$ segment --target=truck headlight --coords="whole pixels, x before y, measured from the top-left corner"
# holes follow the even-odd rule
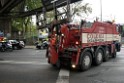
[[[78,45],[80,43],[77,41],[74,43]]]
[[[64,34],[60,34],[63,36],[64,36]]]
[[[76,65],[74,64],[72,64],[72,68],[76,68]]]

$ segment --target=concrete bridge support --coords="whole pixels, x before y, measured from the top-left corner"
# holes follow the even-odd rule
[[[3,32],[5,37],[10,38],[11,38],[11,19],[0,19],[0,31]]]

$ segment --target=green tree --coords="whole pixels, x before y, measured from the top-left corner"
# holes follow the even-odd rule
[[[88,15],[90,13],[92,13],[92,9],[89,4],[90,3],[84,3],[81,1],[80,1],[76,3],[71,5],[72,15],[76,15],[80,16],[80,14],[84,13]]]
[[[87,15],[88,16],[91,12],[92,14],[92,8],[91,8],[89,3],[84,3],[83,1],[79,1],[79,2],[74,3],[70,5],[70,14],[71,20],[74,20],[75,16],[84,17]],[[47,21],[48,23],[52,21],[54,19],[54,15],[53,11],[51,11],[47,13]],[[60,13],[65,12],[67,11],[67,6],[65,6],[60,8],[59,7],[58,12],[62,12]],[[60,16],[59,18],[61,18]],[[64,17],[64,16],[63,15],[63,17]]]
[[[49,11],[51,12],[47,12],[46,15],[47,19],[47,23],[51,23],[49,22],[53,21],[54,17],[54,15],[53,11]]]
[[[21,31],[23,35],[23,38],[25,36],[27,32],[32,31],[30,29],[32,28],[30,28],[32,24],[33,27],[32,22],[32,16],[29,17],[21,18],[16,18],[12,19],[12,30],[18,32],[16,31]],[[24,2],[23,2],[13,9],[11,10],[11,14],[15,15],[18,14],[25,12],[30,11],[34,9],[38,8],[42,6],[41,0],[24,0]]]
[[[41,0],[26,0],[25,5],[26,9],[27,7],[26,11],[28,11],[38,8],[42,6],[42,4]]]
[[[83,1],[79,1],[79,2],[74,3],[70,5],[70,14],[72,21],[76,15],[77,16],[81,17],[86,15],[90,15],[88,14],[92,13],[92,8],[91,8],[89,3],[83,3]],[[67,11],[67,7],[63,7],[63,9],[62,7],[63,11]]]

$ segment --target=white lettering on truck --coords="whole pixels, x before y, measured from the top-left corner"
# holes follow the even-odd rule
[[[87,42],[104,42],[104,34],[95,33],[97,34],[94,33],[92,34],[93,33],[88,33],[87,36]]]

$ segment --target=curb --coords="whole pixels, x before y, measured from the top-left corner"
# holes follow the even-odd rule
[[[23,48],[28,49],[34,49],[36,47],[34,46],[26,46]]]

